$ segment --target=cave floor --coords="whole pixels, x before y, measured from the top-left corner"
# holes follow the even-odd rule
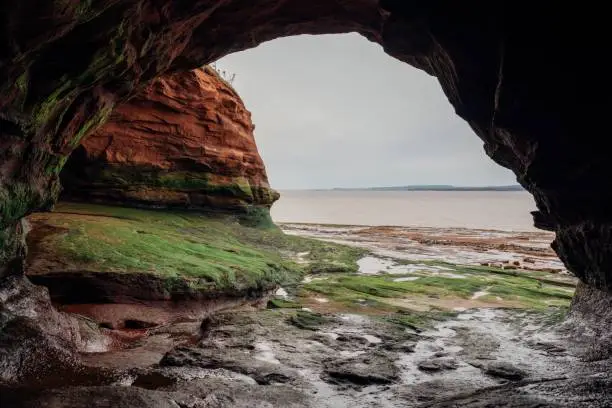
[[[276,260],[293,274],[271,297],[254,302],[240,302],[218,310],[203,319],[189,319],[183,314],[140,327],[103,327],[95,330],[114,340],[81,354],[85,368],[105,380],[86,386],[31,390],[3,390],[1,406],[32,407],[352,407],[612,407],[610,368],[612,364],[609,351],[589,348],[569,336],[572,320],[564,320],[576,283],[545,245],[550,237],[544,233],[510,233],[494,231],[415,229],[392,227],[319,226],[292,224],[282,226],[289,235],[241,228],[243,243],[263,251],[277,250]],[[89,218],[93,225],[110,210],[88,207],[85,216],[81,207],[76,216]],[[35,229],[61,221],[37,216]],[[82,313],[85,305],[72,305],[64,311]],[[119,305],[88,305],[94,309],[113,309]],[[128,230],[141,230],[142,225],[120,224]],[[138,210],[127,219],[129,223],[143,213]],[[227,224],[206,224],[227,231]],[[100,265],[100,259],[87,259],[90,265]],[[196,239],[207,240],[212,237],[200,234]],[[87,318],[91,321],[102,312],[98,311]],[[113,216],[113,224],[126,221]],[[47,234],[32,235],[47,240]],[[134,311],[143,316],[143,308]]]
[[[3,392],[3,406],[28,407],[250,407],[603,407],[608,407],[612,400],[609,393],[611,361],[585,358],[572,348],[555,322],[559,318],[548,313],[511,309],[471,309],[424,329],[410,328],[376,317],[350,313],[333,313],[321,314],[302,309],[282,308],[278,309],[230,311],[216,315],[200,328],[200,322],[174,324],[156,329],[124,350],[85,356],[85,363],[93,370],[102,367],[113,370],[105,386]]]

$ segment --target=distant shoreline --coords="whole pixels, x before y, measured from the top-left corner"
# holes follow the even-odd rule
[[[385,191],[462,191],[469,192],[498,191],[502,192],[515,191],[526,191],[522,186],[518,185],[492,186],[464,186],[442,185],[413,185],[409,186],[372,187],[364,188],[341,188],[343,187],[324,189],[280,189],[281,191],[285,190],[286,191],[378,191],[376,192]]]

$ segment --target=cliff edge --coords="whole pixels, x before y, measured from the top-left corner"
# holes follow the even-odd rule
[[[172,74],[155,80],[135,97],[117,108],[106,125],[84,140],[69,159],[61,175],[64,199],[138,207],[183,209],[255,215],[267,217],[269,208],[280,195],[270,187],[264,164],[258,152],[253,133],[255,127],[251,120],[251,115],[234,89],[211,68],[205,67],[194,71]]]

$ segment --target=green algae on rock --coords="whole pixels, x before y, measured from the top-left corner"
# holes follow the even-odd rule
[[[390,299],[399,299],[410,297],[414,299],[432,297],[438,300],[449,299],[448,304],[454,299],[459,300],[474,301],[475,305],[485,307],[488,301],[489,306],[535,309],[545,309],[549,307],[568,307],[574,291],[564,285],[542,284],[536,280],[526,277],[491,274],[470,275],[466,274],[458,278],[439,276],[430,276],[424,272],[412,274],[405,279],[403,275],[383,274],[372,276],[337,274],[326,275],[324,279],[312,281],[304,285],[304,290],[318,293],[343,302],[351,302],[368,300],[398,306],[398,302],[390,302]],[[441,302],[433,301],[432,304]]]
[[[148,210],[75,203],[60,203],[54,212],[35,214],[30,217],[32,228],[28,241],[31,249],[28,259],[28,273],[33,277],[37,275],[101,273],[110,274],[150,274],[164,280],[170,293],[175,290],[186,291],[184,282],[194,291],[214,293],[270,290],[280,284],[295,285],[307,270],[307,266],[293,261],[298,253],[309,252],[313,258],[320,257],[323,251],[347,260],[353,254],[352,263],[359,257],[352,248],[284,235],[278,228],[254,228],[241,225],[235,216]]]
[[[166,278],[170,285],[174,278],[187,279],[193,285],[216,290],[258,288],[271,288],[295,275],[299,277],[299,270],[282,259],[279,254],[257,248],[239,237],[242,227],[233,220],[186,213],[153,211],[81,204],[60,204],[55,212],[47,214],[36,214],[31,217],[33,228],[30,238],[32,248],[28,269],[31,274],[78,271],[129,273],[149,273]]]

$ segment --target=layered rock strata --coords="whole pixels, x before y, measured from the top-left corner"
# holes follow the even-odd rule
[[[263,162],[258,152],[253,133],[254,129],[250,114],[235,90],[210,67],[160,77],[129,101],[117,107],[111,115],[108,123],[85,139],[70,157],[61,175],[65,199],[133,206],[230,212],[244,214],[268,210],[279,194],[270,188]]]

